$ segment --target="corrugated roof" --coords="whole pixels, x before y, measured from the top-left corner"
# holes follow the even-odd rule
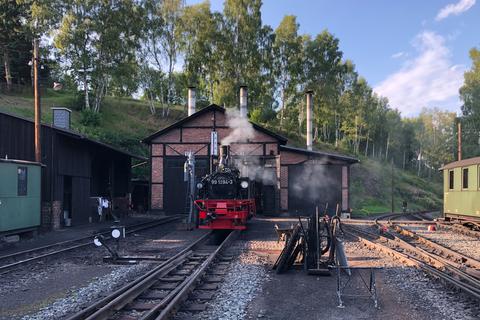
[[[0,158],[0,162],[3,163],[12,163],[19,164],[32,165],[45,166],[44,164],[37,162],[23,160],[11,159]]]
[[[472,158],[464,159],[462,160],[449,163],[440,168],[439,170],[451,169],[453,168],[462,167],[466,166],[479,164],[480,166],[480,157],[474,157]]]
[[[309,155],[321,157],[325,157],[333,159],[345,161],[351,163],[356,163],[360,162],[358,159],[348,156],[337,154],[324,152],[322,151],[310,150],[289,146],[283,145],[285,146],[280,146],[280,150],[283,150],[293,152],[301,153]]]
[[[202,115],[210,111],[215,110],[224,113],[225,109],[215,104],[211,104],[211,105],[196,112],[190,116],[184,118],[167,127],[156,132],[146,138],[142,140],[142,142],[148,144],[155,138],[167,132],[180,126],[185,123],[194,119],[201,115]],[[255,129],[260,131],[275,138],[280,141],[281,144],[286,144],[288,139],[252,122],[250,122]]]
[[[79,133],[69,130],[53,126],[53,125],[42,123],[41,126],[48,127],[56,131],[61,134],[69,136],[77,139],[84,140],[87,142],[98,145],[102,147],[110,149],[113,151],[124,154],[137,159],[146,161],[147,159],[146,157],[135,155],[131,153],[105,143],[89,138]],[[2,111],[0,113],[4,114],[8,116],[32,123],[34,123],[34,121],[30,119]]]

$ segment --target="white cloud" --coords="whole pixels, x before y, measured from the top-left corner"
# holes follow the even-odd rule
[[[398,52],[394,54],[391,56],[393,59],[397,59],[403,57],[407,55],[406,53],[402,51],[403,52]]]
[[[440,10],[436,17],[436,20],[439,21],[444,19],[451,15],[458,15],[469,10],[476,2],[476,0],[461,0],[457,3],[452,3],[447,5]]]
[[[430,31],[425,31],[416,36],[413,42],[413,46],[417,49],[418,54],[415,58],[407,60],[398,71],[390,75],[378,85],[375,87],[374,91],[379,94],[388,98],[391,106],[400,110],[404,116],[409,116],[418,114],[422,107],[437,107],[454,111],[458,110],[459,102],[458,91],[463,82],[463,74],[465,67],[460,65],[454,65],[450,60],[450,52],[445,44],[445,40],[442,36]]]

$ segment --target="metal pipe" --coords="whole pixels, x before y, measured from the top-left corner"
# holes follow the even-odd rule
[[[307,128],[306,141],[306,145],[308,150],[312,150],[313,148],[312,124],[313,108],[313,91],[309,90],[305,92],[306,94],[306,106]]]
[[[220,149],[220,157],[219,166],[220,166],[224,167],[229,165],[230,147],[229,145],[222,145]]]
[[[240,116],[243,118],[247,118],[248,107],[247,102],[248,97],[247,86],[241,86],[240,89]]]
[[[192,86],[188,88],[188,116],[190,116],[194,113],[196,112],[196,88]]]

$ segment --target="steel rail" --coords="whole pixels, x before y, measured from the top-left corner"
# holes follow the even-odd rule
[[[205,241],[210,237],[211,233],[207,233],[170,258],[154,268],[143,275],[132,281],[126,285],[118,289],[109,295],[77,313],[66,319],[69,320],[82,320],[87,318],[102,308],[106,306],[114,300],[123,295],[129,290],[153,275],[157,276],[165,271],[168,266],[170,266],[181,258],[189,254],[190,251],[196,246]]]
[[[181,266],[188,261],[190,255],[195,254],[195,247],[200,245],[214,233],[210,233],[205,235],[194,243],[190,245],[181,252],[160,265],[153,271],[135,280],[130,284],[119,289],[112,294],[79,313],[67,319],[70,320],[77,320],[81,319],[90,320],[103,320],[115,317],[115,313],[122,310],[126,306],[152,287],[162,278]],[[174,310],[193,287],[213,261],[238,232],[233,231],[212,253],[206,254],[205,260],[185,279],[180,283],[158,303],[141,318],[144,319],[155,319],[159,313],[161,314],[167,309],[169,314]]]
[[[217,256],[224,250],[224,248],[238,236],[239,231],[236,230],[231,232],[221,244],[202,264],[198,269],[183,282],[180,286],[175,289],[175,294],[172,290],[172,296],[170,302],[162,308],[159,304],[144,316],[140,320],[164,320],[169,318],[181,304],[183,301],[193,289],[196,283],[198,282]]]
[[[8,264],[0,266],[0,271],[4,271],[12,268],[16,266],[65,252],[92,245],[91,238],[92,240],[92,236],[87,236],[80,238],[74,239],[51,244],[18,252],[14,253],[8,255],[0,256],[0,260],[12,259],[19,256],[34,253],[40,251],[49,249],[66,244],[73,243],[85,240],[91,240],[88,242],[79,244],[51,252],[49,252],[25,259]],[[182,218],[180,217],[169,217],[164,219],[152,222],[148,222],[135,225],[128,226],[125,228],[134,228],[125,232],[128,234],[142,230],[152,228],[156,226],[165,224]],[[99,234],[105,235],[110,234],[110,231],[106,232],[108,231]],[[107,236],[107,240],[112,237]]]
[[[458,225],[457,223],[439,222],[437,222],[437,226],[444,229],[451,230],[458,233],[479,239],[480,239],[480,232],[478,231],[471,230],[471,229],[462,225]]]
[[[409,237],[422,243],[438,252],[440,252],[446,255],[446,258],[452,257],[460,264],[464,264],[471,267],[471,268],[480,269],[480,261],[462,254],[447,247],[439,244],[411,230],[406,229],[399,226],[395,224],[392,225],[396,232],[405,236]]]
[[[452,261],[448,258],[443,257],[438,254],[433,253],[390,233],[387,233],[393,237],[393,241],[395,245],[403,248],[407,250],[429,262],[433,266],[438,269],[448,270],[449,272],[454,274],[462,280],[466,281],[474,286],[479,289],[480,289],[480,283],[479,274],[477,270],[473,268],[465,268],[465,266],[459,263]],[[378,226],[381,226],[380,222]],[[445,252],[446,250],[440,251]],[[480,294],[480,290],[478,291]]]
[[[386,253],[399,259],[403,262],[410,266],[414,266],[422,269],[433,276],[441,279],[480,300],[480,282],[476,279],[455,267],[447,264],[443,264],[436,256],[411,245],[403,240],[396,237],[392,240],[383,236],[379,235],[350,226],[346,227],[354,231],[358,234],[348,232],[347,233],[356,237],[368,246],[375,249]],[[458,279],[446,272],[447,270],[458,277]],[[427,262],[415,257],[422,256]],[[370,241],[367,237],[376,239]],[[404,252],[406,251],[411,252],[414,255]],[[399,251],[402,247],[405,251]],[[463,283],[460,279],[467,281]],[[357,235],[364,234],[362,236]]]

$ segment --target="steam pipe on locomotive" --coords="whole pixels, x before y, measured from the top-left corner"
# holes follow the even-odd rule
[[[247,220],[255,215],[256,209],[254,194],[255,182],[246,177],[241,177],[240,171],[234,166],[230,154],[230,146],[226,145],[222,145],[220,151],[220,158],[215,172],[204,177],[197,184],[197,198],[194,202],[198,212],[198,227],[202,229],[238,229],[242,230],[246,229]]]

